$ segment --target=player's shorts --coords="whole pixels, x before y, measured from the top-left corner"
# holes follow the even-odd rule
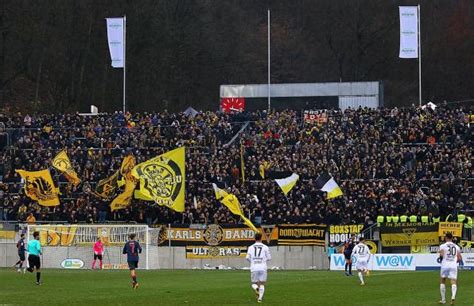
[[[368,268],[368,260],[364,259],[358,259],[356,263],[356,269],[359,270],[367,270]]]
[[[138,261],[129,261],[127,262],[130,270],[133,270],[138,268]]]
[[[453,279],[455,280],[457,279],[457,275],[458,271],[457,267],[441,267],[440,274],[442,279],[443,278]]]
[[[19,257],[19,258],[21,261],[25,261],[25,252],[20,252],[22,253],[18,253]]]
[[[253,283],[262,282],[266,282],[267,280],[267,271],[253,271],[255,272],[251,272],[251,282]]]
[[[344,252],[344,256],[346,260],[351,260],[351,253]]]
[[[35,255],[29,255],[28,258],[29,267],[32,268],[40,269],[41,266],[40,257]]]
[[[96,259],[101,260],[102,260],[102,255],[100,254],[94,254],[94,260],[98,260]]]

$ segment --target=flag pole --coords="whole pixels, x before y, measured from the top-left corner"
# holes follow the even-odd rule
[[[126,15],[124,15],[123,20],[123,112],[125,115],[126,109]]]
[[[271,60],[270,35],[270,11],[268,8],[267,13],[267,53],[268,59],[267,68],[268,86],[267,90],[268,104],[268,113],[270,113],[271,107],[270,91],[271,77],[270,78],[271,72],[270,64]]]
[[[419,80],[419,106],[423,105],[422,104],[422,62],[421,43],[421,28],[420,24],[421,14],[421,7],[419,3],[418,6],[418,11],[417,9],[418,15],[418,19],[417,17],[418,23],[418,54],[419,52],[418,60],[419,66],[418,64]]]

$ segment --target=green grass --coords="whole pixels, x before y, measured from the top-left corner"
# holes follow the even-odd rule
[[[19,274],[11,269],[0,269],[0,304],[79,305],[256,305],[254,295],[250,287],[248,271],[186,270],[176,270],[138,271],[139,289],[131,290],[128,270],[114,271],[65,270],[47,269],[42,271],[43,285],[35,286],[35,274]],[[373,272],[366,280],[366,286],[359,286],[358,277],[346,277],[340,272],[316,271],[269,271],[264,301],[267,305],[436,305],[439,298],[438,272]],[[460,271],[457,305],[474,305],[474,291],[472,287],[474,280],[474,273],[467,271]],[[447,296],[450,297],[450,286],[447,286]]]

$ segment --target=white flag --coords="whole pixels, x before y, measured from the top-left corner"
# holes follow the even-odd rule
[[[107,28],[108,42],[111,59],[111,63],[112,67],[117,68],[124,68],[124,18],[107,18]]]
[[[400,47],[399,58],[418,58],[418,6],[399,6],[400,22]]]

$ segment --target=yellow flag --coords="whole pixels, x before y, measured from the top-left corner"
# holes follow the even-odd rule
[[[48,169],[39,171],[35,171],[15,170],[25,181],[25,191],[27,196],[36,201],[43,206],[55,206],[60,204],[58,196],[58,189],[54,185],[51,175]]]
[[[215,184],[213,182],[213,186],[215,193],[216,199],[218,200],[224,205],[229,208],[230,211],[235,215],[236,215],[240,216],[246,225],[256,232],[258,232],[257,228],[256,228],[250,220],[245,217],[241,207],[241,205],[236,196],[232,194],[227,193],[226,191],[220,188]]]
[[[132,155],[128,155],[123,159],[120,171],[123,177],[131,176],[131,172],[135,166],[136,165],[136,161],[134,156]]]
[[[125,182],[125,186],[124,191],[115,198],[112,202],[110,206],[112,211],[118,210],[119,209],[123,209],[129,206],[131,202],[135,188],[136,184],[136,180],[131,174],[132,169],[135,167],[136,163],[135,157],[132,155],[128,155],[123,159],[120,171],[120,173]],[[120,187],[121,185],[117,182]]]
[[[136,181],[134,180],[126,180],[124,191],[115,198],[110,205],[112,211],[123,209],[129,206],[131,202],[134,190],[136,185]]]
[[[241,205],[236,196],[232,194],[228,194],[228,195],[224,197],[221,201],[221,203],[228,207],[231,212],[235,215],[236,215],[240,216],[246,225],[256,232],[258,232],[257,228],[256,228],[250,220],[245,217],[241,207]]]
[[[151,199],[159,205],[166,206],[178,212],[184,212],[185,171],[185,147],[180,147],[139,164],[132,170],[132,175],[140,181],[140,185],[139,194],[144,198]]]
[[[134,192],[134,198],[136,199],[148,201],[153,201],[153,198],[149,197],[143,193],[140,185],[140,189],[136,189]]]
[[[60,171],[66,178],[67,180],[75,186],[79,185],[81,181],[73,168],[69,158],[67,154],[66,150],[62,150],[55,156],[52,162],[53,167]]]

